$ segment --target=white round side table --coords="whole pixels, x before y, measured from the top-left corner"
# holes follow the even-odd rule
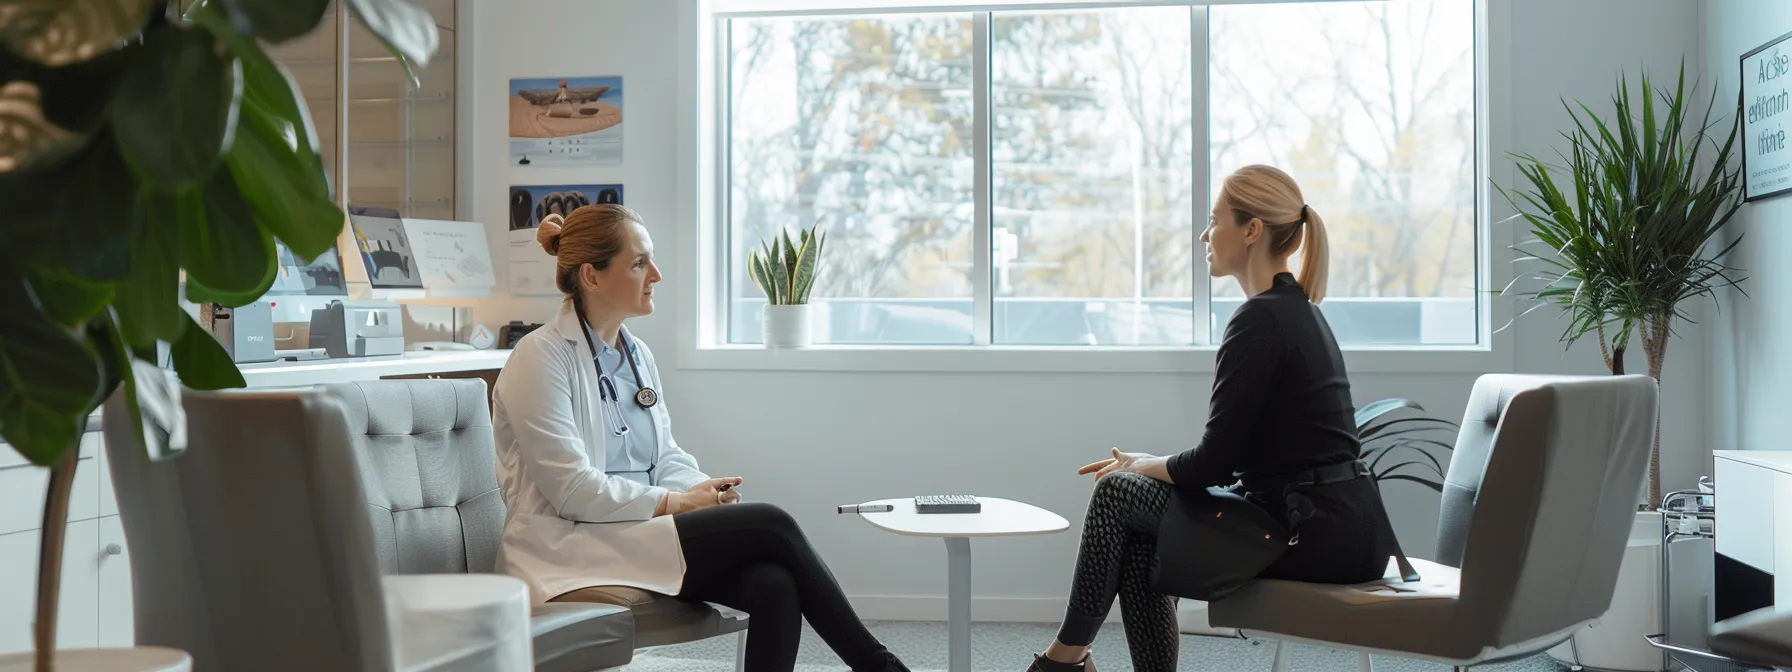
[[[879,500],[862,506],[891,505],[893,511],[860,513],[860,517],[875,527],[901,535],[943,538],[947,547],[948,571],[949,672],[970,672],[971,584],[970,538],[1049,534],[1067,530],[1069,521],[1055,513],[1032,505],[1004,499],[978,496],[981,512],[969,514],[918,514],[912,498]]]

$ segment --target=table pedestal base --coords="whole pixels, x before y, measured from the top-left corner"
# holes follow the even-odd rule
[[[948,667],[949,672],[971,672],[970,642],[971,628],[971,554],[969,537],[948,537],[944,539],[947,548],[949,581],[948,592],[949,652]]]

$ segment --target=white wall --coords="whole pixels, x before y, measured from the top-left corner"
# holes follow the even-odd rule
[[[1780,197],[1744,205],[1724,234],[1726,242],[1745,236],[1733,252],[1731,263],[1746,270],[1745,297],[1732,290],[1723,293],[1723,315],[1711,320],[1708,338],[1708,430],[1712,449],[1788,450],[1783,421],[1788,403],[1792,401],[1792,360],[1783,347],[1787,333],[1792,333],[1792,308],[1782,298],[1792,287],[1792,277],[1782,255],[1792,250],[1792,233],[1785,225],[1792,217],[1792,198]],[[1781,0],[1701,0],[1700,11],[1705,79],[1719,83],[1718,100],[1737,100],[1740,56],[1792,29],[1792,4]]]
[[[635,331],[656,345],[679,438],[711,473],[743,475],[745,496],[782,505],[796,515],[868,617],[943,618],[945,573],[941,543],[877,533],[863,522],[832,514],[834,504],[921,493],[966,492],[1017,499],[1049,508],[1074,521],[1069,534],[989,541],[975,544],[978,618],[1055,618],[1060,612],[1090,482],[1073,471],[1114,445],[1162,454],[1186,448],[1200,431],[1212,377],[1192,374],[946,374],[722,371],[681,368],[673,345],[679,312],[693,308],[662,298],[657,314],[639,321]],[[470,185],[461,216],[487,221],[495,255],[502,255],[507,185],[625,182],[627,203],[647,218],[662,260],[677,260],[695,224],[677,220],[696,190],[678,175],[675,148],[696,129],[680,127],[681,64],[697,60],[679,47],[694,0],[479,0],[466,25],[462,111],[472,135],[463,145]],[[1697,69],[1697,6],[1682,0],[1494,0],[1494,78],[1510,80],[1510,99],[1492,101],[1513,132],[1493,149],[1548,154],[1567,120],[1557,96],[1604,102],[1619,69],[1668,72],[1684,54]],[[613,75],[626,77],[626,166],[615,168],[525,169],[506,165],[505,87],[510,77]],[[1700,462],[1703,385],[1700,331],[1690,327],[1670,358],[1663,406],[1671,487],[1691,483]],[[1459,418],[1475,374],[1384,374],[1355,372],[1352,385],[1358,403],[1394,395],[1415,398],[1445,417]],[[1519,324],[1512,340],[1517,371],[1601,374],[1598,352],[1588,344],[1567,354],[1556,341],[1561,325],[1541,310]],[[1434,538],[1436,495],[1398,482],[1387,487],[1392,512],[1410,553],[1429,557]],[[557,300],[498,296],[474,306],[475,318],[492,325],[513,319],[546,320]],[[1493,275],[1503,285],[1509,255],[1498,243]],[[668,284],[692,282],[692,269],[668,268]],[[1509,161],[1495,160],[1495,179],[1513,185]]]

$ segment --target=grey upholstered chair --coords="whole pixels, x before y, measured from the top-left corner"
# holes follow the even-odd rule
[[[1562,377],[1486,375],[1474,386],[1446,478],[1436,562],[1413,559],[1424,580],[1418,585],[1400,584],[1396,570],[1381,582],[1358,586],[1337,586],[1263,579],[1209,607],[1214,626],[1241,629],[1248,636],[1357,650],[1366,671],[1370,652],[1425,659],[1462,668],[1534,655],[1564,641],[1608,610],[1646,471],[1658,411],[1656,383],[1646,376]],[[1278,645],[1277,672],[1285,660]]]
[[[388,631],[375,529],[370,523],[347,414],[341,401],[316,388],[273,392],[184,393],[186,452],[166,462],[148,463],[118,396],[108,402],[104,416],[110,465],[131,554],[137,644],[177,647],[192,654],[196,672],[247,670],[331,670],[385,672],[393,668],[393,647]],[[538,610],[533,619],[537,661],[597,641],[611,642],[607,667],[629,661],[631,615],[624,609],[594,605]],[[571,669],[542,664],[540,670]]]
[[[1709,641],[1709,646],[1713,652],[1731,659],[1757,665],[1773,666],[1776,670],[1792,670],[1792,612],[1784,604],[1739,615],[1714,624]]]
[[[165,462],[149,462],[117,394],[105,406],[106,448],[122,521],[131,550],[136,644],[175,647],[191,654],[196,672],[247,670],[343,670],[387,672],[393,665],[370,527],[354,492],[356,473],[345,452],[349,433],[341,405],[318,392],[184,393],[187,451]]]
[[[484,380],[477,379],[354,382],[329,386],[329,391],[346,404],[351,431],[361,437],[356,453],[361,466],[382,571],[390,573],[491,572],[507,512],[500,495],[495,468],[496,455]],[[579,590],[537,607],[537,614],[623,607],[632,615],[631,649],[670,645],[738,632],[744,648],[746,615],[632,588],[602,587]],[[539,632],[535,641],[539,670],[586,670],[604,667],[579,658],[579,646],[609,651],[614,634],[593,632],[546,641]],[[550,651],[565,651],[570,660],[550,664],[542,656]],[[629,662],[626,656],[611,666]],[[600,655],[592,660],[612,661]]]

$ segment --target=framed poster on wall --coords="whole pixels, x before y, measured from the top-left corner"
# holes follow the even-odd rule
[[[622,184],[588,184],[583,185],[529,186],[511,186],[509,194],[510,209],[508,231],[510,290],[514,295],[559,295],[554,279],[556,259],[545,252],[537,241],[537,228],[541,220],[549,214],[567,215],[581,206],[607,203],[622,204],[624,188]]]
[[[1792,138],[1788,138],[1787,121],[1792,118],[1792,66],[1792,33],[1786,33],[1742,56],[1740,87],[1742,126],[1741,136],[1745,201],[1752,201],[1792,192]]]

